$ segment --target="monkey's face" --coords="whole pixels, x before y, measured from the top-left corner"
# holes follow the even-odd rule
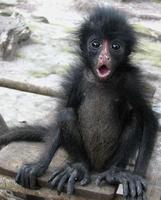
[[[87,45],[87,55],[86,55],[91,68],[93,72],[98,79],[102,81],[108,80],[113,74],[116,70],[119,65],[123,59],[124,58],[125,48],[124,44],[120,41],[115,39],[111,40],[107,39],[100,39],[100,37],[92,36],[88,38]]]
[[[96,7],[85,21],[81,26],[78,32],[79,42],[80,47],[81,51],[81,59],[84,63],[86,67],[90,67],[95,76],[101,81],[105,81],[109,79],[115,72],[123,67],[126,67],[128,60],[129,55],[134,51],[136,40],[135,32],[132,27],[128,22],[125,17],[123,13],[119,11],[109,7]]]

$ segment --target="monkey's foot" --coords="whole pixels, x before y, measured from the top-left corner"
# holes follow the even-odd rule
[[[145,194],[146,190],[147,187],[146,182],[142,177],[138,176],[126,171],[122,171],[117,168],[114,167],[102,173],[98,176],[96,180],[96,184],[99,185],[103,180],[107,182],[109,184],[122,184],[123,188],[123,195],[126,200],[134,200],[132,199],[139,200],[145,200],[147,199]]]
[[[84,186],[90,182],[90,177],[88,171],[86,167],[83,163],[69,163],[64,166],[55,170],[55,171],[50,178],[49,181],[48,181],[51,188],[56,188],[59,194],[61,193],[66,183],[67,183],[67,194],[71,195],[75,192],[74,191],[75,182],[78,181],[80,182],[80,185]]]
[[[27,164],[23,165],[17,174],[17,175],[15,179],[16,183],[17,183],[26,188],[33,189],[38,189],[39,187],[37,181],[37,177],[41,176],[46,170],[46,166],[39,164],[41,163],[36,163],[34,164]]]

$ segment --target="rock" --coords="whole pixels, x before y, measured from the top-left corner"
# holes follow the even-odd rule
[[[91,3],[91,1],[83,0],[76,0],[74,1],[76,9],[80,11],[90,12],[89,11],[89,10],[97,6],[98,5],[99,5],[98,1],[97,0],[93,0]]]
[[[38,22],[47,23],[48,25],[49,22],[47,18],[42,16],[32,16],[34,20]]]
[[[0,31],[0,55],[2,58],[3,59],[12,59],[15,54],[18,44],[21,42],[29,39],[31,32],[27,26],[25,24],[22,17],[18,14],[11,16],[0,16],[0,24],[1,22]]]
[[[4,7],[2,8],[9,6],[13,6],[17,4],[17,0],[0,0],[0,7]]]

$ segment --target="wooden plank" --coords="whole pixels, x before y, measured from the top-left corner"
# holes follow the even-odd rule
[[[161,166],[161,131],[159,131],[157,135],[157,136],[154,149],[152,155],[148,168],[147,173],[147,179],[149,184],[148,188],[148,192],[147,192],[149,200],[161,199]]]
[[[0,152],[0,174],[5,175],[12,177],[15,177],[16,174],[19,169],[22,165],[22,164],[29,163],[35,161],[43,150],[44,146],[42,143],[35,143],[19,142],[15,142],[10,144],[3,148]],[[109,200],[113,198],[113,195],[116,189],[114,187],[110,186],[105,186],[97,187],[93,181],[92,183],[87,186],[83,187],[78,184],[76,186],[76,197],[82,197],[90,199],[104,199]],[[67,156],[66,154],[61,148],[56,154],[50,165],[48,170],[45,174],[45,175],[38,179],[39,184],[43,187],[47,187],[48,186],[47,182],[49,177],[52,173],[55,167],[57,167],[65,162]],[[55,191],[54,195],[58,196],[55,198],[61,199],[61,197],[57,195]],[[66,198],[70,198],[67,196],[66,194]]]
[[[152,155],[148,168],[147,173],[147,178],[150,184],[154,185],[159,186],[161,185],[161,131],[159,131],[157,136],[155,145]]]
[[[25,22],[22,16],[18,14],[19,15],[11,16],[0,16],[0,24],[1,22],[0,31],[0,56],[4,59],[13,59],[14,56],[19,43],[23,41],[27,40],[30,38],[31,32],[25,23]]]
[[[160,200],[161,198],[161,187],[159,187],[154,185],[150,185],[149,184],[147,193],[148,199],[149,200]]]
[[[36,197],[36,199],[42,198],[46,200],[88,200],[91,198],[86,198],[79,196],[70,196],[70,197],[63,193],[59,196],[55,190],[51,190],[47,188],[41,188],[38,190],[31,190],[24,188],[19,185],[15,183],[14,179],[10,177],[2,175],[0,175],[0,186],[1,190],[13,191],[16,195],[21,197],[21,196],[25,198],[26,194],[28,196]],[[0,198],[1,200],[1,196]]]

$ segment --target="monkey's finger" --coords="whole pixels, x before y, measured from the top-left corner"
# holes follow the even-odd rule
[[[137,198],[137,200],[143,200],[143,196],[141,195],[140,194]]]
[[[145,193],[143,193],[137,197],[137,200],[147,200],[147,197]]]
[[[58,187],[57,185],[57,189],[58,195],[60,195],[63,189],[65,184],[67,181],[69,177],[69,174],[66,173],[61,179],[59,182]]]
[[[137,196],[137,200],[147,200],[147,197],[145,192],[144,191],[141,195]]]
[[[107,182],[107,183],[111,184],[115,184],[116,183],[115,176],[114,176],[109,173],[107,173],[105,178]],[[119,181],[120,184],[122,181]]]
[[[74,187],[76,179],[77,177],[78,179],[78,171],[76,170],[74,170],[71,175],[68,181],[67,186],[67,193],[68,195],[72,195],[74,192]]]
[[[50,183],[51,188],[52,188],[56,187],[62,177],[65,175],[66,171],[65,171],[61,173],[56,176]]]
[[[88,173],[89,172],[86,172],[83,178],[80,183],[81,186],[87,185],[90,181],[90,177]]]
[[[132,196],[134,198],[136,195],[136,186],[134,181],[132,180],[130,181],[129,182],[130,196]]]
[[[25,169],[24,178],[25,187],[28,188],[30,188],[30,177],[29,176],[30,172],[30,168],[26,167]]]
[[[18,184],[20,184],[20,182],[21,174],[19,170],[15,178],[15,182]]]
[[[90,178],[89,177],[85,177],[81,180],[80,184],[81,186],[85,186],[86,185],[90,182]]]
[[[62,168],[55,170],[55,172],[53,172],[53,173],[49,179],[48,182],[51,182],[56,176],[62,172],[63,172],[64,169]]]
[[[30,184],[30,188],[32,189],[36,189],[39,187],[36,185],[36,181],[37,179],[36,174],[35,174],[31,171],[29,175]]]
[[[141,180],[136,180],[136,191],[138,196],[140,196],[143,192],[143,187],[140,181]]]
[[[141,181],[144,191],[148,190],[147,189],[147,182],[143,179],[141,179]]]
[[[123,196],[127,198],[127,197],[129,194],[129,188],[128,183],[129,182],[125,181],[122,183],[123,189]]]
[[[26,179],[25,174],[26,166],[25,165],[21,168],[20,172],[21,170],[20,174],[21,172],[20,181],[22,186],[25,187],[26,187],[25,184],[25,177]]]
[[[104,174],[100,174],[97,178],[96,181],[96,185],[99,186],[101,182],[101,181],[105,179],[105,175]]]

